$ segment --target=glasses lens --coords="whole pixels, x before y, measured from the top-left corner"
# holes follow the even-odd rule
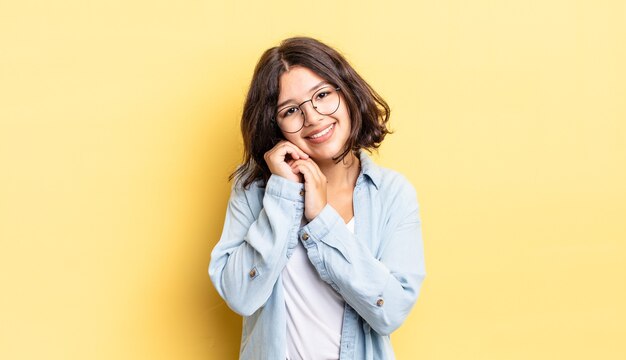
[[[278,111],[276,119],[279,126],[283,131],[288,132],[295,132],[299,131],[302,127],[304,119],[301,111],[298,106],[292,105],[294,106],[288,106]]]
[[[314,95],[312,99],[313,106],[315,107],[316,111],[323,115],[330,115],[337,111],[340,101],[338,91],[334,88],[329,86],[319,89]]]
[[[340,104],[340,98],[337,89],[330,86],[325,86],[315,92],[310,100],[313,107],[320,115],[330,115],[336,112]],[[301,106],[293,105],[289,105],[279,109],[276,115],[276,120],[282,131],[293,133],[298,132],[304,125],[304,115],[300,107],[309,101],[305,101]]]

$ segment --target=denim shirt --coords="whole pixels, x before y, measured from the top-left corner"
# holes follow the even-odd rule
[[[286,359],[286,312],[281,273],[299,241],[303,243],[309,259],[323,280],[339,293],[346,302],[341,336],[340,359],[395,359],[389,335],[402,324],[416,301],[426,273],[417,196],[413,187],[408,180],[397,172],[376,165],[363,150],[359,154],[361,169],[353,192],[354,234],[346,227],[343,219],[332,206],[326,205],[316,218],[301,227],[304,210],[304,185],[273,174],[263,188],[256,181],[246,190],[234,185],[228,204],[222,235],[212,252],[209,267],[209,275],[217,291],[231,309],[244,317],[239,359]]]

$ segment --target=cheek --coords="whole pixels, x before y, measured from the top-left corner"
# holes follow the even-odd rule
[[[283,137],[288,141],[292,143],[297,144],[300,139],[299,133],[294,134],[292,133],[284,133],[283,131]]]
[[[341,106],[340,104],[339,111],[337,111],[341,114],[342,118],[347,119],[349,122],[351,114],[350,109],[345,102],[342,101]],[[342,100],[344,100],[343,97]]]
[[[351,130],[351,121],[350,112],[347,106],[341,114],[341,118],[344,131],[348,133],[349,134]]]

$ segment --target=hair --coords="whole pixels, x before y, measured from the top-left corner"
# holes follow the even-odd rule
[[[244,145],[243,163],[229,176],[229,180],[235,179],[238,185],[248,188],[254,181],[261,180],[264,187],[271,174],[269,168],[264,159],[264,154],[285,138],[274,119],[279,92],[279,77],[293,66],[300,66],[308,68],[325,80],[340,88],[348,106],[351,122],[351,132],[341,153],[332,159],[337,163],[342,160],[352,151],[377,149],[387,134],[392,132],[387,126],[390,114],[390,107],[353,68],[339,52],[318,40],[307,37],[295,37],[286,39],[278,46],[265,51],[256,65],[244,106],[241,121],[241,128]]]

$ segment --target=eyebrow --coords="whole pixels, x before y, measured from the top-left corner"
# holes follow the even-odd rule
[[[321,85],[327,84],[325,85],[330,85],[326,80],[322,81],[310,89],[309,92],[311,92],[321,87]],[[295,102],[295,100],[291,99],[287,99],[289,100],[286,100],[277,105],[278,110],[279,109],[290,102]]]

